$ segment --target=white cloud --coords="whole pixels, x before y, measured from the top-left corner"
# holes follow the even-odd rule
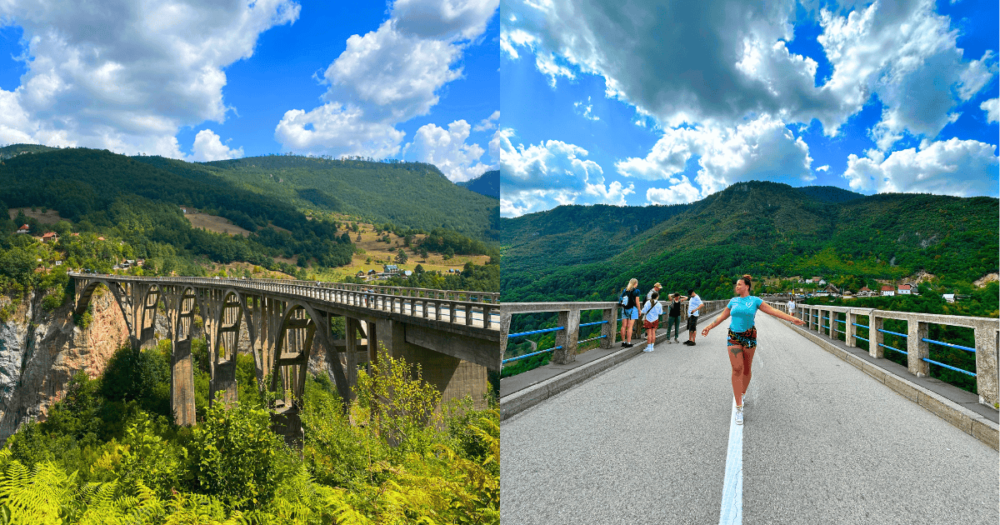
[[[500,113],[498,109],[492,113],[488,118],[484,119],[473,128],[473,131],[479,132],[497,128],[497,123],[499,119]]]
[[[288,110],[277,126],[275,134],[277,140],[283,144],[285,148],[298,152],[315,154],[332,153],[338,156],[345,155],[384,158],[396,155],[399,151],[405,133],[394,128],[392,124],[366,120],[362,109],[356,105],[344,106],[338,104],[328,103],[307,113],[302,110]]]
[[[592,111],[593,107],[590,96],[588,96],[586,104],[582,101],[574,102],[574,107],[577,112],[586,119],[594,121],[600,120],[598,116],[593,115]]]
[[[990,123],[1000,121],[1000,104],[998,104],[999,98],[993,98],[982,103],[979,108],[987,113],[987,122]]]
[[[886,148],[906,134],[932,139],[957,116],[955,107],[981,90],[996,73],[996,57],[990,51],[974,61],[964,59],[949,18],[935,13],[933,0],[864,3],[842,2],[843,13],[809,8],[809,14],[818,13],[823,32],[818,39],[833,70],[829,79],[817,87],[817,61],[791,52],[785,43],[794,39],[795,1],[760,2],[716,0],[694,3],[648,2],[623,8],[618,0],[512,0],[504,6],[517,20],[503,20],[502,46],[507,56],[517,61],[525,51],[534,55],[537,69],[555,85],[557,77],[575,78],[576,73],[600,75],[606,83],[606,96],[623,101],[652,116],[664,127],[675,128],[685,123],[733,129],[746,119],[765,114],[788,123],[806,123],[818,118],[828,136],[836,135],[841,125],[876,94],[885,106],[883,118],[871,135]]]
[[[720,127],[679,128],[667,129],[645,158],[630,158],[616,162],[616,170],[623,176],[651,180],[665,180],[671,183],[671,195],[685,195],[693,201],[722,189],[736,182],[751,180],[768,180],[796,184],[808,183],[816,178],[809,170],[812,162],[808,147],[802,139],[794,137],[782,121],[766,116],[761,116],[732,130]],[[700,194],[696,195],[686,188],[673,188],[679,185],[691,185],[686,177],[681,176],[689,161],[697,156],[700,169],[695,179],[700,188]],[[647,193],[649,202],[663,202],[662,193],[654,193],[656,201]]]
[[[530,146],[512,145],[513,130],[501,129],[495,135],[490,147],[498,150],[501,161],[501,214],[505,216],[517,216],[563,204],[586,203],[601,203],[624,204],[626,195],[634,193],[634,185],[624,186],[617,180],[606,186],[602,168],[595,162],[587,159],[588,151],[577,146],[554,140]]]
[[[887,157],[879,150],[870,150],[861,158],[853,154],[849,155],[847,168],[843,176],[848,180],[851,188],[860,191],[883,192],[930,193],[968,197],[980,195],[997,196],[998,159],[995,146],[977,141],[953,138],[946,141],[933,142],[918,150],[914,148],[896,151]]]
[[[825,165],[815,168],[816,171],[828,172],[830,166],[829,165]]]
[[[481,35],[500,0],[455,1],[397,0],[392,7],[392,16],[377,29],[362,36],[353,34],[347,41],[346,49],[324,71],[323,82],[329,87],[323,97],[325,104],[312,110],[289,110],[276,129],[275,137],[286,149],[297,150],[307,143],[310,152],[338,155],[349,154],[379,157],[397,154],[404,135],[394,125],[428,113],[438,103],[440,88],[462,76],[462,68],[458,64],[466,47],[473,44],[467,41]],[[325,134],[309,133],[308,124],[317,130],[323,127]],[[352,135],[362,135],[362,140],[351,140]]]
[[[699,190],[693,186],[686,176],[681,176],[678,182],[667,188],[649,188],[646,193],[647,200],[650,204],[667,205],[688,203],[696,201],[701,198],[701,194]]]
[[[221,92],[227,81],[224,67],[252,55],[259,35],[271,27],[296,21],[300,6],[289,0],[262,0],[251,3],[239,2],[211,3],[170,0],[159,2],[122,1],[99,9],[88,3],[55,0],[43,3],[27,0],[0,1],[0,21],[23,28],[25,74],[14,92],[0,91],[5,116],[0,132],[6,137],[57,145],[105,148],[124,153],[144,152],[182,158],[175,135],[181,126],[193,126],[208,120],[224,122],[228,108]]]
[[[450,124],[447,130],[432,124],[425,125],[417,130],[412,146],[418,161],[432,164],[439,168],[446,176],[450,180],[454,182],[462,182],[476,178],[493,167],[478,161],[484,153],[484,149],[477,144],[465,144],[470,134],[470,126],[465,120],[458,120]]]
[[[193,145],[193,155],[188,160],[199,162],[205,162],[219,160],[224,160],[242,157],[244,153],[242,147],[237,149],[231,149],[221,142],[220,136],[208,129],[199,132],[196,136]]]

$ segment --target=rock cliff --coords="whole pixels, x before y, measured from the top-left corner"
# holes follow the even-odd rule
[[[73,324],[72,305],[68,304],[47,313],[41,308],[42,294],[33,291],[20,301],[12,316],[5,322],[0,322],[0,443],[4,442],[23,422],[33,419],[44,420],[49,407],[65,395],[66,385],[75,373],[82,370],[93,379],[102,373],[115,350],[129,341],[128,331],[120,310],[110,293],[95,293],[93,300],[92,321],[87,329],[80,329]],[[0,296],[0,308],[13,302],[10,297]]]

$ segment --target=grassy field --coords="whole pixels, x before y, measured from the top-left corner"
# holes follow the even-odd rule
[[[25,216],[36,219],[40,224],[54,224],[61,220],[62,220],[57,210],[48,210],[43,213],[39,207],[34,211],[30,208],[10,208],[8,211],[10,220],[12,220],[16,218],[19,212],[23,212]]]
[[[186,207],[187,212],[185,216],[194,228],[201,229],[216,233],[225,233],[231,235],[242,235],[246,237],[252,233],[236,225],[227,219],[218,216],[201,213],[193,208]]]

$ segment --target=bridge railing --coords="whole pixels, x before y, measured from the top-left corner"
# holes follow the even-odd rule
[[[975,377],[978,396],[980,403],[993,407],[1000,402],[998,372],[998,347],[1000,343],[1000,320],[993,318],[972,317],[908,312],[888,311],[869,308],[860,308],[819,305],[797,304],[794,315],[807,322],[805,327],[826,337],[842,341],[849,347],[858,347],[859,340],[867,343],[869,356],[882,359],[886,350],[906,355],[907,368],[910,374],[921,378],[930,375],[930,366],[937,366]],[[975,370],[966,370],[933,360],[930,355],[931,345],[954,348],[975,354]],[[968,328],[973,330],[975,346],[969,347],[928,338],[930,325]],[[885,321],[890,319],[906,322],[906,333],[885,330]],[[886,343],[886,335],[906,340],[905,348],[897,348]],[[787,313],[787,303],[771,302],[771,306]],[[859,330],[867,331],[868,339],[859,334]]]
[[[94,279],[183,285],[190,284],[279,293],[304,297],[323,302],[366,308],[385,312],[396,313],[453,324],[476,326],[478,320],[485,329],[498,330],[500,325],[500,315],[499,294],[490,292],[462,292],[400,287],[380,287],[339,283],[322,283],[314,281],[274,280],[192,277],[143,277],[70,273],[73,277]]]
[[[579,345],[596,340],[600,342],[600,348],[609,348],[615,343],[618,330],[618,312],[621,306],[615,302],[542,302],[538,303],[502,303],[501,308],[501,345],[502,365],[511,362],[536,355],[552,352],[551,362],[555,364],[567,364],[574,361]],[[508,339],[552,332],[556,334],[555,344],[552,348],[537,350],[530,353],[509,358],[504,357]],[[529,313],[558,313],[559,318],[557,327],[508,334],[513,315]],[[601,335],[579,341],[580,329],[590,326],[601,326]],[[705,301],[704,316],[722,309],[728,302],[728,300]],[[602,321],[581,323],[581,316],[584,311],[602,311]],[[687,318],[687,301],[682,301],[681,311],[683,320]]]

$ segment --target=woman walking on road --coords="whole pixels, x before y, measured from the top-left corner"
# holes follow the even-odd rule
[[[745,275],[735,282],[735,292],[737,296],[732,299],[716,320],[702,331],[702,335],[707,337],[710,331],[732,315],[732,320],[729,328],[727,341],[729,357],[732,369],[732,387],[737,408],[736,415],[736,423],[743,425],[743,399],[751,378],[751,367],[756,345],[757,334],[754,322],[756,313],[758,309],[769,315],[801,325],[805,322],[775,309],[758,297],[749,295],[752,285],[751,275]]]
[[[628,348],[634,346],[631,342],[633,328],[635,322],[639,317],[640,302],[641,294],[638,288],[638,279],[632,278],[621,294],[620,303],[623,310],[621,334],[622,338],[622,347]]]

